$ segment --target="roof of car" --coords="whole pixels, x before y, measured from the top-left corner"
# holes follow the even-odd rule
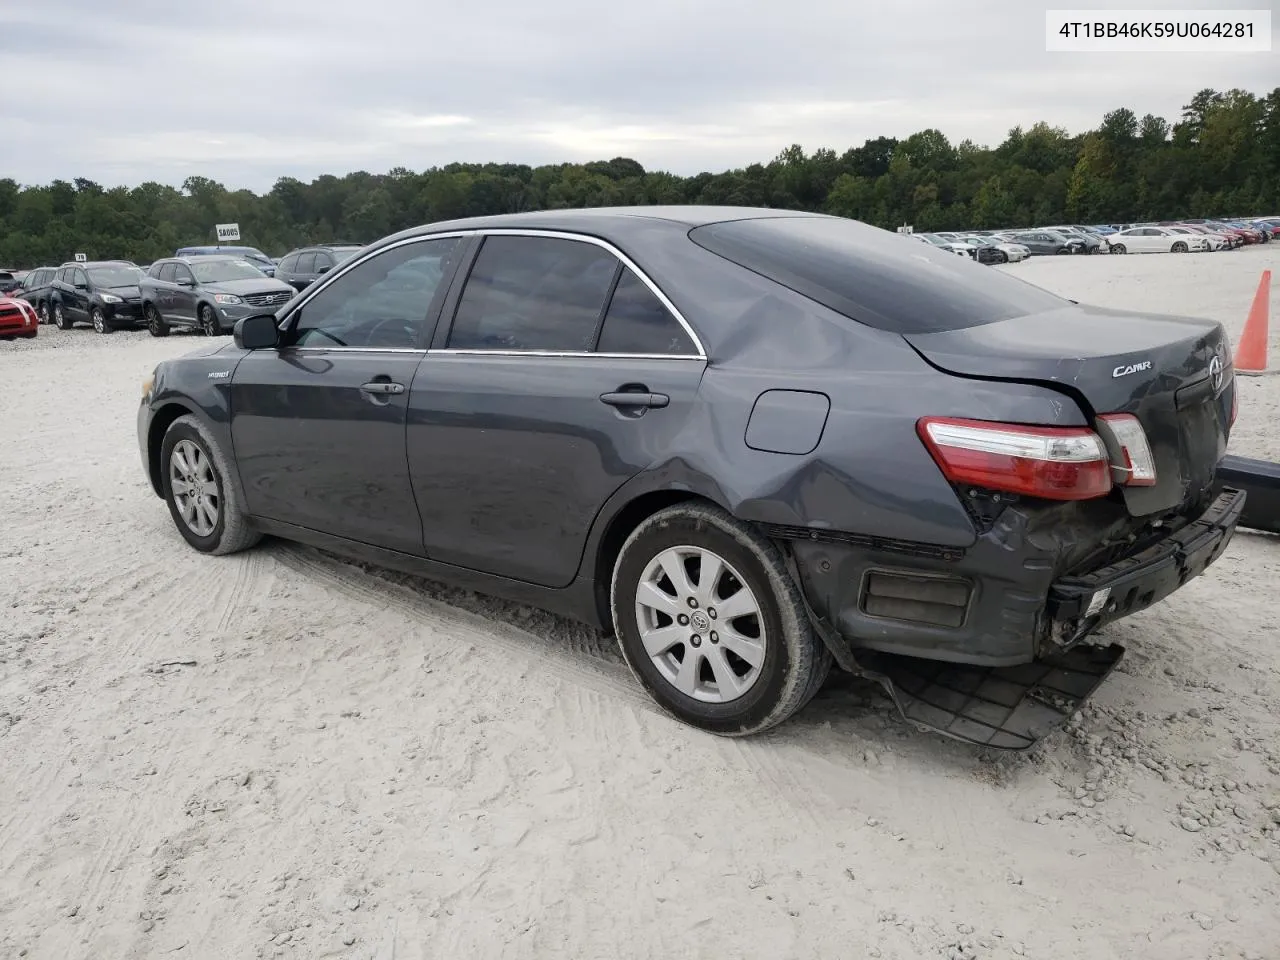
[[[106,260],[84,261],[69,261],[62,263],[58,269],[65,267],[84,267],[99,266],[116,265],[136,267],[137,265],[131,261],[108,259]]]

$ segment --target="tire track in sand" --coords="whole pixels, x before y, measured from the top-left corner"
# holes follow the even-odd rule
[[[553,639],[544,639],[512,625],[457,608],[398,584],[378,577],[340,559],[333,559],[309,547],[287,544],[272,550],[272,555],[286,568],[330,588],[352,600],[384,609],[389,605],[415,621],[429,620],[429,624],[473,644],[481,656],[492,657],[489,651],[508,653],[544,667],[556,676],[651,713],[662,712],[637,686],[625,665],[597,656],[577,657],[568,649],[557,647]]]

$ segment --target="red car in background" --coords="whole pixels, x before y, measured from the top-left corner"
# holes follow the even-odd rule
[[[39,325],[35,310],[27,302],[9,297],[0,297],[0,340],[11,340],[16,337],[33,338],[37,336]]]

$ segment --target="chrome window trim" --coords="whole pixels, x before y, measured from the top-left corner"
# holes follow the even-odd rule
[[[446,355],[488,357],[531,357],[623,359],[706,361],[704,356],[693,354],[666,354],[575,351],[517,350],[458,348],[433,348],[427,351],[431,355]]]
[[[283,330],[297,312],[305,307],[307,302],[349,271],[386,251],[408,245],[432,240],[478,236],[516,236],[543,237],[590,243],[608,251],[641,280],[675,318],[694,344],[698,353],[671,355],[616,353],[605,354],[588,351],[498,351],[452,348],[438,348],[420,352],[439,354],[523,356],[561,356],[578,357],[690,359],[708,360],[706,348],[692,326],[666,295],[633,260],[609,242],[597,237],[558,230],[531,228],[474,228],[413,236],[391,243],[348,260],[308,287],[284,315],[279,324]],[[306,349],[372,350],[377,348],[333,347],[329,348],[291,348]]]

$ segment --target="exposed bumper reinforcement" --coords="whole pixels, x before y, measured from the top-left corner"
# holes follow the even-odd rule
[[[1065,723],[1097,689],[1123,657],[1125,648],[1113,643],[1106,647],[1082,645],[1034,663],[1002,667],[978,667],[860,650],[856,655],[862,675],[883,685],[905,720],[920,728],[979,745],[1008,750],[1025,750]]]

